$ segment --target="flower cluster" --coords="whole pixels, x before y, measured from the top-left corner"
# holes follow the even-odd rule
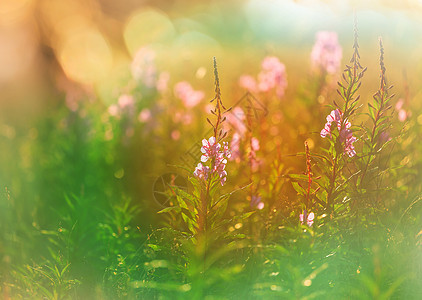
[[[325,31],[321,31],[316,34],[316,41],[313,47],[311,54],[311,60],[312,66],[316,69],[320,69],[328,73],[332,74],[337,72],[340,67],[342,56],[342,49],[338,42],[337,33]]]
[[[339,109],[335,109],[329,114],[326,119],[327,121],[324,127],[321,131],[320,135],[324,138],[327,136],[332,137],[332,124],[334,121],[340,134],[340,141],[345,143],[344,149],[345,153],[350,157],[356,156],[356,152],[353,144],[357,139],[353,136],[353,132],[350,130],[351,124],[347,119],[344,123],[344,128],[342,128],[342,118],[343,114]]]
[[[114,117],[119,117],[121,113],[125,113],[128,115],[133,115],[133,114],[135,110],[135,101],[133,97],[133,96],[127,94],[123,94],[119,97],[117,105],[115,104],[111,105],[108,109],[109,114]]]
[[[353,132],[349,129],[345,129],[341,134],[340,137],[342,141],[344,141],[345,147],[344,145],[344,150],[346,154],[350,157],[352,157],[356,155],[356,152],[353,143],[357,141],[356,137],[353,136]]]
[[[284,94],[287,87],[287,78],[285,66],[284,64],[280,62],[278,58],[273,56],[269,56],[264,59],[261,65],[261,71],[258,75],[258,80],[255,80],[252,76],[248,75],[244,75],[240,77],[239,82],[240,86],[252,92],[268,92],[274,88],[278,97],[282,97]]]
[[[200,91],[195,91],[189,83],[184,81],[185,82],[180,82],[176,84],[174,88],[174,92],[176,97],[182,100],[183,103],[186,108],[191,108],[195,106],[200,103],[200,101],[205,97],[204,92]]]
[[[203,138],[201,151],[203,154],[201,157],[201,163],[198,164],[194,172],[195,176],[201,179],[207,180],[211,175],[218,174],[222,187],[226,181],[227,172],[225,171],[225,167],[227,162],[227,158],[231,158],[231,153],[228,146],[228,142],[223,142],[223,146],[219,143],[216,142],[216,138],[213,136],[207,140]],[[203,164],[207,162],[210,162],[210,167]]]
[[[325,125],[320,134],[322,136],[321,137],[325,138],[328,134],[331,138],[331,126],[333,122],[335,122],[339,131],[340,131],[341,127],[341,120],[342,114],[340,110],[338,109],[332,111],[331,112],[327,117],[326,119],[327,121]],[[346,122],[346,128],[349,128],[350,126],[350,122]]]
[[[311,227],[313,225],[314,219],[314,213],[310,212],[312,213],[307,214],[307,219],[306,221],[308,226]],[[299,215],[299,218],[302,225],[304,222],[304,214],[306,215],[306,211],[305,209],[304,213]]]

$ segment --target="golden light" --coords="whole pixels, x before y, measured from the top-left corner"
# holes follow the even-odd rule
[[[127,48],[132,55],[141,47],[152,44],[172,42],[171,41],[175,35],[175,30],[172,23],[165,13],[162,12],[157,9],[149,8],[144,8],[134,13],[129,19],[124,30],[124,38]]]
[[[113,60],[111,50],[106,40],[100,32],[92,28],[82,31],[81,31],[72,35],[61,45],[58,56],[61,64],[65,72],[70,78],[83,83],[92,83],[97,82],[105,78],[111,70]]]
[[[6,81],[11,80],[21,75],[30,69],[36,55],[38,43],[38,32],[34,30],[35,26],[31,21],[23,26],[16,26],[6,29],[0,28],[0,81]]]
[[[2,0],[0,3],[0,25],[13,24],[22,21],[22,19],[26,18],[31,11],[32,5],[33,0]]]
[[[180,59],[184,59],[189,60],[195,57],[200,57],[210,59],[208,58],[213,56],[220,57],[222,51],[221,47],[217,41],[211,37],[207,35],[197,31],[191,31],[183,34],[178,37],[174,44],[173,49],[173,53]]]

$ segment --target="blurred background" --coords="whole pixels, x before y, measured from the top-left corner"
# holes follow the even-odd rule
[[[74,277],[82,282],[83,295],[102,295],[119,286],[124,276],[117,279],[115,274],[124,269],[126,281],[154,279],[154,271],[138,268],[153,259],[158,248],[146,246],[154,229],[162,227],[163,216],[155,213],[162,208],[155,194],[157,180],[171,171],[169,164],[180,164],[180,156],[197,145],[209,128],[206,121],[207,100],[214,98],[213,56],[217,59],[223,102],[229,107],[237,103],[246,90],[238,86],[241,75],[259,74],[263,58],[275,56],[284,64],[288,85],[283,96],[261,93],[271,114],[267,124],[254,133],[260,138],[263,167],[255,179],[257,186],[266,187],[273,162],[283,153],[287,171],[304,172],[305,162],[294,154],[303,151],[303,142],[307,140],[312,151],[323,143],[319,133],[335,97],[336,82],[353,52],[354,18],[356,14],[362,65],[368,69],[360,91],[363,104],[371,99],[379,84],[379,37],[383,39],[388,82],[394,84],[395,100],[402,99],[396,112],[404,111],[400,123],[395,115],[391,132],[397,134],[404,127],[413,127],[408,136],[397,142],[391,165],[408,167],[408,172],[398,168],[393,170],[390,185],[397,189],[390,202],[391,220],[401,220],[413,198],[421,193],[420,178],[422,163],[418,144],[422,130],[422,0],[349,1],[345,0],[224,0],[205,1],[172,0],[0,0],[0,233],[0,282],[15,282],[0,289],[6,296],[11,287],[17,290],[16,295],[32,295],[25,288],[29,277],[36,283],[48,280],[35,272],[32,277],[19,267],[31,265],[67,268],[71,263],[69,287]],[[341,68],[332,74],[314,72],[312,66],[311,53],[319,31],[336,32],[342,53]],[[282,213],[295,221],[300,205],[296,193],[288,182],[281,187],[280,197],[268,200],[283,206]],[[228,186],[240,186],[246,181],[241,170],[230,161]],[[190,82],[190,92],[199,103],[182,103],[176,85],[185,81]],[[232,200],[230,213],[249,211],[251,207],[243,194]],[[420,215],[414,214],[412,221],[415,225]],[[195,165],[184,166],[193,172]],[[261,129],[270,135],[258,135]],[[407,198],[397,205],[405,193]],[[131,263],[124,265],[122,257]],[[409,237],[416,233],[409,229]]]
[[[205,82],[210,83],[211,58],[216,55],[221,65],[222,77],[237,77],[247,69],[249,62],[268,54],[277,54],[285,64],[288,71],[294,69],[289,79],[289,89],[294,90],[295,82],[306,74],[310,61],[309,54],[315,39],[315,33],[320,30],[336,31],[344,51],[343,57],[350,57],[353,34],[353,11],[357,14],[362,53],[377,53],[378,37],[382,37],[385,43],[387,68],[395,71],[389,74],[397,84],[403,81],[403,71],[407,72],[410,86],[420,84],[420,79],[412,74],[422,71],[422,1],[416,0],[396,1],[289,1],[285,0],[183,1],[129,1],[93,0],[86,1],[70,0],[59,1],[47,0],[2,0],[0,6],[0,117],[9,124],[26,124],[36,115],[46,109],[46,103],[57,100],[56,94],[66,95],[67,101],[77,101],[81,94],[95,95],[106,104],[113,103],[120,88],[129,76],[129,65],[135,53],[140,47],[149,46],[156,52],[156,62],[159,68],[184,76],[193,76],[200,67],[205,68]],[[363,55],[362,61],[371,73],[378,63],[373,56]],[[222,81],[223,95],[232,87]],[[7,129],[2,128],[2,135],[10,135]],[[209,97],[211,87],[205,91]],[[376,75],[371,76],[373,80],[377,80]]]

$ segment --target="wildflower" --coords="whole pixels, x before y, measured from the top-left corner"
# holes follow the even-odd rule
[[[197,177],[201,179],[207,180],[208,178],[209,172],[209,168],[208,166],[204,166],[202,163],[198,163],[197,167],[195,168],[194,175]]]
[[[227,156],[225,157],[230,158],[231,156],[231,150],[230,152],[228,142],[223,142],[223,150],[224,156]]]
[[[179,130],[173,130],[171,133],[171,138],[176,141],[179,140],[179,139],[181,135]]]
[[[151,120],[151,111],[149,109],[145,108],[146,109],[143,109],[140,113],[138,117],[139,122],[144,123],[149,122],[147,121]]]
[[[255,152],[256,150],[257,152],[260,148],[259,144],[259,140],[257,138],[253,137],[252,136],[251,143],[251,150]]]
[[[156,82],[157,72],[156,67],[154,62],[155,58],[155,52],[150,49],[146,47],[141,47],[137,52],[132,62],[131,67],[132,75],[135,80],[140,81],[147,87],[152,88],[154,87]]]
[[[327,121],[325,125],[320,134],[322,136],[321,137],[325,138],[328,134],[331,138],[331,126],[332,122],[335,122],[339,131],[341,128],[341,120],[342,114],[340,110],[339,109],[335,109],[337,110],[334,110],[328,115],[326,119]],[[346,121],[346,125],[350,127],[350,123]]]
[[[311,227],[313,225],[314,219],[314,213],[312,212],[308,214],[308,216],[306,211],[305,209],[304,214],[300,214],[299,217],[301,224],[303,224],[304,220],[304,215],[307,215],[307,220],[307,222],[306,220],[308,226]]]
[[[353,143],[357,140],[356,137],[353,136],[351,131],[350,131],[345,141],[345,148],[344,150],[349,157],[352,157],[356,155],[356,152]]]
[[[356,156],[356,152],[353,144],[357,139],[353,136],[353,132],[350,130],[351,124],[347,119],[344,123],[344,128],[342,128],[343,114],[339,109],[335,109],[329,114],[326,119],[327,121],[324,127],[320,133],[321,137],[324,138],[327,136],[332,137],[332,123],[335,123],[339,132],[340,141],[344,143],[345,147],[344,148],[345,153],[350,157]]]
[[[256,208],[255,207],[260,210],[262,210],[264,207],[264,203],[262,201],[260,196],[253,195],[251,198],[250,205],[252,208]]]
[[[201,161],[203,162],[207,162],[208,160],[209,159],[216,156],[221,146],[220,144],[216,144],[216,140],[215,137],[210,137],[208,141],[205,138],[202,142],[201,152],[204,154],[201,157]]]
[[[130,95],[124,94],[120,96],[118,100],[118,104],[121,110],[126,109],[132,110],[130,109],[134,108],[134,98]]]
[[[244,88],[251,92],[268,92],[275,88],[276,93],[278,97],[282,97],[287,87],[287,77],[285,68],[284,64],[280,62],[278,58],[273,56],[268,56],[262,61],[261,66],[261,70],[258,76],[257,80],[249,75],[242,75],[239,79],[239,85]]]
[[[280,62],[277,57],[270,56],[265,58],[261,64],[262,70],[258,75],[258,87],[261,92],[266,92],[274,88],[278,97],[282,97],[287,86],[287,78],[284,64]]]
[[[219,176],[222,187],[226,181],[227,172],[225,171],[225,167],[227,163],[227,158],[231,158],[231,153],[227,142],[223,142],[223,146],[219,143],[216,142],[216,138],[213,136],[207,140],[203,138],[201,150],[203,154],[201,157],[201,162],[197,166],[194,173],[196,177],[201,178],[206,180],[209,177],[207,176],[216,174]],[[202,164],[207,162],[211,162],[209,167]]]
[[[180,82],[175,85],[174,90],[175,95],[180,99],[181,99],[183,103],[186,108],[191,108],[197,105],[204,97],[205,96],[204,92],[200,91],[195,91],[192,87],[188,82]]]
[[[331,74],[335,73],[339,70],[341,62],[342,56],[342,49],[338,42],[337,32],[321,31],[316,34],[316,41],[313,47],[311,54],[311,60],[312,66],[316,69],[320,69],[326,72]]]

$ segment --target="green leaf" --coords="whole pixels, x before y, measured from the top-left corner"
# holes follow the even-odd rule
[[[304,174],[289,174],[286,176],[292,179],[301,180],[303,180],[307,181],[308,180],[308,176]]]
[[[306,193],[305,189],[301,186],[300,186],[298,182],[296,182],[292,181],[291,183],[296,192],[300,195],[305,195]]]
[[[165,208],[159,211],[158,213],[164,213],[169,212],[175,210],[176,212],[180,212],[181,210],[182,209],[178,206],[172,206]]]

